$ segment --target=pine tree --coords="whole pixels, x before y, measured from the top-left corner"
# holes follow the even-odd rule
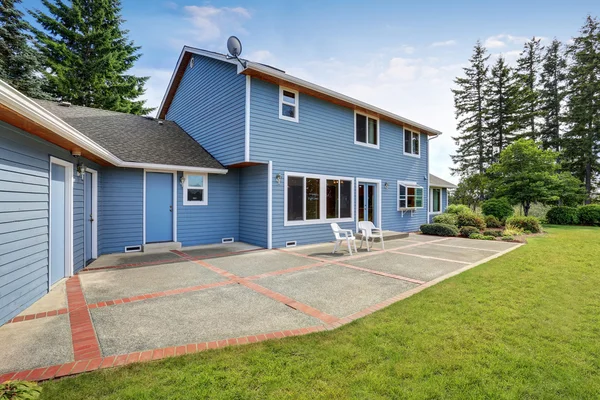
[[[28,23],[23,19],[23,13],[16,8],[16,3],[20,3],[22,0],[2,0],[0,3],[0,79],[2,79],[21,92],[31,97],[38,98],[46,98],[48,97],[41,88],[43,81],[42,76],[40,72],[41,68],[39,60],[39,54],[28,43],[31,38],[28,32],[30,27]]]
[[[485,119],[485,128],[489,144],[488,149],[489,158],[494,162],[498,161],[499,154],[504,148],[512,142],[516,126],[515,120],[516,116],[516,110],[515,99],[517,95],[518,88],[515,83],[514,75],[510,68],[506,63],[504,58],[500,56],[492,68],[490,77],[487,81],[484,90],[486,109],[487,113]]]
[[[144,85],[149,77],[137,77],[127,73],[141,56],[139,49],[128,37],[128,31],[120,28],[124,21],[120,15],[121,7],[120,0],[72,0],[69,5],[60,0],[41,0],[49,13],[38,10],[30,12],[44,30],[34,30],[37,40],[37,46],[43,54],[49,71],[45,73],[51,93],[60,99],[79,105],[137,114],[146,114],[152,110],[144,107],[144,101],[138,98],[145,93]]]
[[[484,122],[486,113],[484,95],[484,89],[488,76],[488,67],[485,62],[490,58],[480,41],[477,41],[468,67],[463,68],[465,76],[456,78],[454,82],[459,87],[451,90],[454,94],[455,114],[458,122],[457,127],[459,135],[453,138],[458,146],[456,154],[451,156],[457,167],[453,169],[453,173],[465,177],[476,173],[483,174],[490,161],[487,150],[488,146]]]
[[[584,182],[588,201],[593,189],[593,183],[600,171],[600,163],[599,159],[600,149],[600,25],[597,19],[588,15],[585,23],[580,32],[580,36],[573,39],[573,44],[569,46],[568,53],[572,60],[568,73],[568,82],[569,88],[567,106],[567,120],[570,125],[569,129],[564,136],[564,163],[572,173]]]
[[[521,132],[521,137],[537,140],[538,132],[536,119],[540,116],[539,105],[539,89],[538,78],[541,60],[541,50],[540,39],[533,38],[524,44],[524,48],[517,61],[517,68],[516,77],[520,88],[517,99],[517,103],[519,108],[519,124]]]
[[[567,91],[566,85],[567,71],[567,62],[562,50],[562,45],[560,41],[554,39],[547,49],[544,56],[540,81],[541,86],[540,93],[540,111],[543,117],[543,122],[540,128],[539,135],[543,148],[557,151],[561,151],[561,133],[563,118],[564,118],[563,107]]]

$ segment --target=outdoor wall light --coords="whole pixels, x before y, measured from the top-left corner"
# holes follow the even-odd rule
[[[86,167],[82,162],[78,160],[77,167],[76,166],[77,175],[83,180],[85,176],[86,168]]]
[[[182,187],[184,187],[185,181],[185,175],[182,175],[180,179],[180,183]]]
[[[282,178],[281,174],[277,174],[275,180],[276,178],[277,184],[281,184],[281,180]]]

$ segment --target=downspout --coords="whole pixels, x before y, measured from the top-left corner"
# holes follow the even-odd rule
[[[436,135],[432,137],[428,137],[427,150],[427,218],[426,223],[429,224],[430,222],[430,214],[431,216],[430,207],[430,154],[430,149],[429,142],[432,140],[436,139],[441,134],[434,134]]]

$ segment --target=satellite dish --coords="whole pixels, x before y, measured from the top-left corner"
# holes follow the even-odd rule
[[[240,40],[235,36],[230,36],[227,41],[227,48],[230,55],[236,58],[240,55],[241,55],[242,49],[242,45]]]

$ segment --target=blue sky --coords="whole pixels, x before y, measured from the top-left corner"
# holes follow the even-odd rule
[[[122,13],[131,37],[141,47],[143,55],[133,73],[150,77],[146,97],[150,106],[158,106],[183,45],[189,45],[220,52],[226,52],[225,42],[228,36],[237,35],[244,44],[243,57],[275,66],[291,74],[365,101],[445,132],[431,143],[431,172],[455,182],[448,169],[452,164],[450,156],[454,151],[455,120],[451,89],[453,78],[460,74],[477,39],[485,43],[494,58],[503,53],[509,62],[514,62],[526,39],[535,36],[550,40],[555,37],[565,42],[578,33],[587,13],[600,17],[599,1],[506,1],[490,4],[486,1],[386,1],[244,1],[204,2],[189,0],[124,0]],[[40,0],[23,0],[22,8],[41,8]]]

